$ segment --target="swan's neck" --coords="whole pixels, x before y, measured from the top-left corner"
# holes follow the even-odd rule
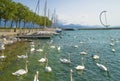
[[[72,72],[70,72],[70,81],[73,81],[72,74]]]
[[[27,63],[26,64],[25,68],[26,72],[28,72]]]
[[[48,59],[46,57],[46,68],[48,65]]]
[[[84,60],[85,59],[81,58],[82,66],[84,66]]]
[[[70,54],[68,54],[68,61],[70,61]]]
[[[26,52],[26,56],[29,56],[27,54]]]

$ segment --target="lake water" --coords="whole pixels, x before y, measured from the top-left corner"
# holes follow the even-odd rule
[[[72,75],[73,79],[73,81],[119,81],[120,77],[120,34],[120,30],[77,30],[73,31],[63,31],[61,35],[59,36],[55,36],[51,39],[47,40],[39,40],[41,39],[34,40],[36,49],[42,48],[45,51],[43,52],[28,52],[28,50],[26,50],[28,53],[28,59],[19,59],[15,61],[13,61],[13,63],[0,72],[0,81],[33,81],[36,71],[39,71],[39,81],[70,81],[70,69],[74,70],[73,71]],[[19,69],[23,68],[24,70],[25,66],[25,61],[28,60],[28,73],[24,75],[20,76],[16,76],[12,75],[12,73]],[[46,73],[44,69],[45,69],[46,64],[44,63],[39,63],[38,60],[43,57],[44,57],[45,52],[46,54],[47,52],[48,64],[52,69],[52,72],[50,73]],[[82,63],[81,59],[83,56],[84,61],[85,70],[83,71],[76,71],[75,67],[78,65],[81,65]],[[69,64],[65,64],[61,63],[59,59],[62,58],[68,58],[68,53],[70,53],[70,57],[71,63]],[[100,69],[96,64],[97,63],[99,63],[105,65],[109,70],[109,72],[106,72]],[[94,55],[96,54],[100,56],[100,60],[93,60],[92,55]],[[51,48],[49,47],[53,45],[57,47],[60,46],[61,48],[61,50],[59,51],[55,48]],[[88,54],[86,55],[80,55],[80,51],[81,53],[83,51],[87,51]],[[115,46],[110,46],[110,43],[113,41]],[[112,48],[114,47],[115,51],[116,52],[112,52]],[[78,48],[73,47],[77,44]],[[52,39],[53,41],[51,44],[49,43]],[[1,66],[2,66],[2,62],[0,65]]]

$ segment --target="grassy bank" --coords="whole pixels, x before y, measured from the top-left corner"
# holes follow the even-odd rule
[[[18,55],[26,54],[26,51],[27,53],[29,48],[29,44],[30,43],[26,42],[20,41],[22,42],[17,42],[13,44],[5,46],[5,48],[6,48],[3,52],[6,57],[5,59],[0,59],[0,70],[2,70],[6,68],[7,68],[7,66],[14,62],[18,59],[17,56]],[[2,51],[0,51],[0,56],[2,53]]]

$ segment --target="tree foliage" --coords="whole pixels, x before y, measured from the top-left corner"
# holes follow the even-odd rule
[[[0,3],[0,24],[1,26],[1,21],[4,20],[4,26],[6,29],[6,24],[9,20],[11,23],[10,27],[14,27],[12,26],[14,21],[16,24],[16,28],[22,27],[19,25],[22,23],[24,23],[24,29],[26,27],[26,23],[31,23],[33,27],[33,29],[35,24],[39,26],[43,26],[44,24],[44,18],[46,18],[47,22],[46,22],[48,27],[49,26],[53,23],[49,20],[49,18],[48,17],[40,16],[35,13],[32,11],[27,7],[20,3],[13,2],[12,0],[1,0]]]

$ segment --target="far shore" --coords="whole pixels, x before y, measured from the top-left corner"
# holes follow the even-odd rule
[[[75,29],[80,30],[119,30],[120,28],[63,28],[63,30],[77,30]]]

